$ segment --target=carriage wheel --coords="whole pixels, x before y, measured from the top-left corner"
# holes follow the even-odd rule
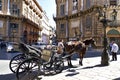
[[[54,65],[54,71],[57,73],[61,73],[64,68],[64,62],[60,60],[58,61],[56,61]]]
[[[45,69],[50,69],[52,67],[53,63],[54,62],[50,62],[46,63],[43,65]]]
[[[32,58],[33,59],[28,59],[22,62],[18,67],[16,72],[16,76],[18,80],[33,80],[33,78],[37,77],[39,70],[38,70],[40,65],[39,64],[38,59]]]
[[[23,54],[19,54],[15,56],[10,60],[9,67],[12,72],[15,73],[19,64],[25,60],[25,55]]]

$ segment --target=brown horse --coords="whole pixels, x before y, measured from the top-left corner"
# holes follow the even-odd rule
[[[90,44],[95,46],[96,44],[94,39],[90,38],[91,39],[87,39],[83,41],[73,41],[64,43],[65,49],[65,53],[70,54],[72,55],[68,57],[68,66],[72,67],[73,66],[71,62],[71,57],[74,52],[78,53],[79,55],[80,61],[79,59],[79,63],[82,67],[83,63],[82,65],[83,58],[86,52],[86,49]]]

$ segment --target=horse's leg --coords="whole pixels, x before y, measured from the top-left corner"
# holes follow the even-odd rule
[[[82,62],[83,59],[82,56],[80,56],[79,65],[83,66],[81,65],[83,65]]]
[[[68,65],[69,67],[73,67],[71,60],[71,56],[69,57],[67,57]]]
[[[83,62],[83,53],[81,53],[83,52],[79,53],[80,60],[79,61],[79,65],[83,66],[81,65],[83,65],[82,60]]]

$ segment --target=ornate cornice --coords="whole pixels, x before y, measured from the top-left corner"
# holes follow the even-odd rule
[[[27,6],[28,4],[29,6],[29,1],[28,0],[24,0]]]
[[[0,14],[0,18],[6,18],[19,20],[22,18],[20,17],[18,17],[9,15],[5,15],[1,14],[3,15]]]
[[[55,21],[59,20],[63,20],[76,18],[83,16],[84,16],[93,12],[98,9],[102,9],[104,7],[93,5],[95,6],[93,6],[90,8],[86,10],[77,12],[77,13],[71,15],[67,15],[60,17],[53,17]]]

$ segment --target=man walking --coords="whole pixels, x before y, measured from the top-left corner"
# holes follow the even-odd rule
[[[117,53],[119,49],[118,45],[113,41],[112,44],[112,50],[111,48],[112,56],[112,61],[115,61],[113,60],[117,61]]]

